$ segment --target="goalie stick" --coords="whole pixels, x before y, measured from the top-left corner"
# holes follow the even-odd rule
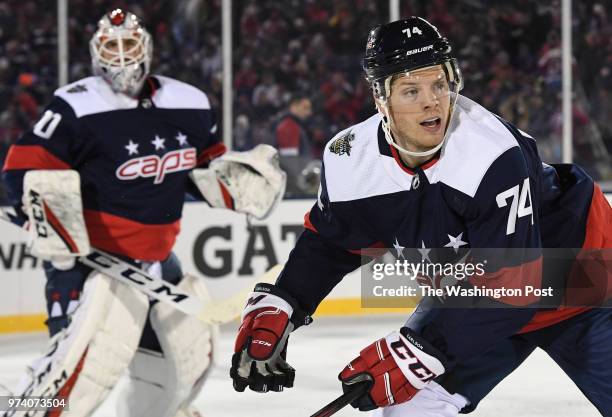
[[[204,322],[215,324],[221,324],[231,321],[240,315],[247,298],[255,284],[260,282],[273,283],[281,272],[283,265],[277,264],[265,273],[253,280],[239,292],[227,298],[216,300],[204,301],[193,295],[182,291],[175,285],[153,276],[141,269],[119,258],[98,249],[92,248],[91,253],[86,256],[77,257],[77,261],[109,277],[120,281],[143,292],[152,298],[170,305],[186,314],[194,316]],[[17,218],[5,209],[0,209],[0,218],[18,226]]]
[[[364,382],[357,384],[354,389],[341,395],[318,411],[309,417],[327,417],[331,416],[349,404],[363,395],[367,392],[370,386],[370,382]]]

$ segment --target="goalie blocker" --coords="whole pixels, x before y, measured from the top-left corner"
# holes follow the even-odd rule
[[[29,246],[31,253],[35,256],[53,263],[56,268],[64,270],[73,267],[76,257],[87,254],[91,251],[88,233],[84,222],[79,173],[73,170],[34,170],[26,173],[24,179],[23,209],[28,218],[30,239]]]

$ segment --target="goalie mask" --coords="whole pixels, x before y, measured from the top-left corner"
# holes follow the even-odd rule
[[[377,26],[371,30],[368,38],[363,65],[367,81],[371,85],[378,108],[383,117],[382,125],[386,140],[392,146],[401,152],[413,157],[431,156],[440,150],[446,139],[446,133],[459,92],[463,86],[461,74],[456,59],[451,55],[452,47],[446,38],[442,37],[436,28],[424,19],[417,17],[410,18]],[[394,123],[391,110],[391,99],[392,88],[398,84],[404,86],[400,99],[394,101],[393,113],[397,115],[418,113],[425,100],[448,109],[444,137],[436,146],[421,152],[410,151],[402,147],[393,139],[390,126]],[[414,85],[413,89],[405,88],[406,85]],[[436,123],[436,121],[425,121],[425,123]]]
[[[153,48],[151,35],[140,23],[138,18],[132,13],[116,9],[102,17],[98,23],[98,28],[90,42],[90,49],[94,73],[103,77],[110,85],[113,90],[134,97],[138,95],[146,78],[149,73]]]

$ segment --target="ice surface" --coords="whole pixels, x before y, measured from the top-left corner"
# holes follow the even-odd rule
[[[312,325],[300,329],[290,337],[288,360],[297,371],[295,387],[280,393],[259,394],[251,392],[238,393],[233,390],[229,374],[229,366],[237,322],[223,327],[218,347],[217,364],[196,403],[204,417],[248,417],[261,416],[270,417],[309,416],[341,393],[340,385],[336,378],[339,371],[364,347],[376,339],[401,326],[404,318],[396,316],[365,316],[348,318],[319,318]],[[543,351],[536,350],[521,367],[500,384],[481,404],[478,410],[469,416],[475,417],[543,417],[595,417],[600,415],[569,379]],[[10,388],[16,384],[27,364],[42,350],[46,339],[44,334],[8,335],[0,337],[0,383]],[[94,417],[114,417],[113,404],[113,395],[96,413]],[[348,407],[335,415],[340,416],[367,416]]]

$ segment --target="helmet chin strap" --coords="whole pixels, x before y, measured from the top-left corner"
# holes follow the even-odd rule
[[[410,151],[402,147],[396,143],[393,139],[390,129],[388,121],[389,116],[383,114],[382,127],[387,143],[392,146],[399,151],[409,156],[416,157],[424,157],[432,155],[439,151],[444,144],[446,135],[440,143],[433,148],[426,151],[418,152],[414,151]]]

